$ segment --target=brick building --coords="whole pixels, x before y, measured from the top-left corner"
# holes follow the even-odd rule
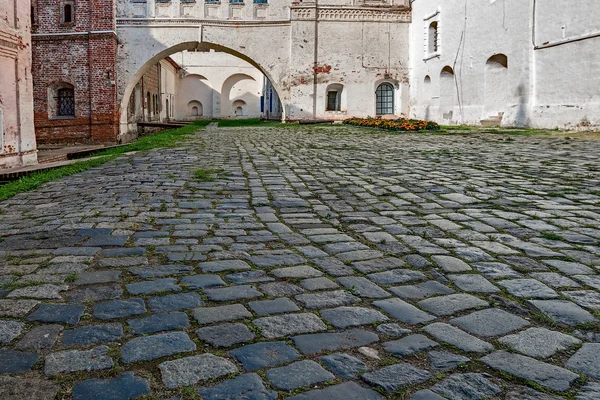
[[[39,144],[53,143],[70,144],[74,143],[115,142],[117,135],[118,110],[116,96],[116,68],[117,38],[115,30],[115,0],[33,0],[31,5],[33,28],[33,69],[35,128],[37,140]]]
[[[30,37],[29,0],[2,0],[0,4],[0,168],[5,168],[33,164],[37,163],[37,155],[33,121],[33,106],[31,68],[31,41]]]

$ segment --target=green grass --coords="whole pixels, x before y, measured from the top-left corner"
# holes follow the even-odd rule
[[[193,133],[201,127],[208,125],[211,121],[197,121],[191,125],[180,128],[169,130],[153,135],[143,137],[131,144],[127,145],[100,151],[94,155],[96,158],[75,163],[54,169],[37,172],[23,177],[15,181],[0,186],[0,201],[6,200],[20,193],[34,190],[45,183],[76,174],[101,165],[125,153],[135,151],[143,151],[156,148],[173,147]]]
[[[225,175],[225,171],[221,169],[201,168],[196,170],[195,170],[193,174],[196,181],[205,182],[211,182],[215,180],[215,175]]]

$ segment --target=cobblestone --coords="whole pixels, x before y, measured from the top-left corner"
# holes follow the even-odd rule
[[[38,188],[0,203],[0,398],[20,398],[49,398],[72,393],[75,400],[86,399],[94,392],[162,398],[177,397],[182,386],[193,385],[203,399],[250,397],[271,400],[280,395],[272,389],[293,390],[292,399],[382,399],[375,386],[393,398],[399,389],[412,399],[479,398],[554,400],[566,396],[585,400],[597,398],[598,319],[600,308],[600,197],[595,179],[600,142],[584,139],[566,141],[556,136],[492,135],[469,131],[460,135],[372,134],[357,128],[338,125],[285,127],[208,128],[178,147],[125,155],[93,169],[42,185]],[[345,383],[307,379],[294,385],[291,379],[264,380],[273,368],[295,378],[334,374]],[[199,168],[220,168],[227,172],[211,182],[196,182],[192,173]],[[554,389],[552,396],[513,384],[506,374]],[[479,357],[490,366],[486,375],[467,370]],[[87,371],[109,361],[119,362],[114,371]],[[47,365],[58,378],[46,377],[39,372]],[[402,364],[389,365],[393,353],[402,358]],[[115,373],[124,364],[130,372]],[[579,386],[578,373],[588,380]],[[447,352],[450,345],[461,354]],[[549,232],[561,237],[550,241]]]

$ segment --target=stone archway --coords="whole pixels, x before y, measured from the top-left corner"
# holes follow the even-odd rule
[[[286,119],[286,111],[290,96],[289,85],[289,24],[271,24],[262,26],[250,26],[241,33],[232,35],[232,27],[204,26],[200,29],[183,27],[175,30],[163,26],[138,28],[134,26],[118,26],[118,35],[122,44],[119,48],[118,96],[120,119],[120,131],[123,135],[136,127],[127,124],[126,112],[130,96],[136,83],[152,65],[173,54],[186,50],[212,50],[224,52],[243,59],[261,71],[272,83],[284,106],[282,119]],[[265,41],[263,37],[269,37],[270,41]]]

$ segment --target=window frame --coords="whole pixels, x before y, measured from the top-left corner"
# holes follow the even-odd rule
[[[376,116],[391,115],[395,115],[395,88],[393,84],[388,82],[381,82],[377,87],[375,92],[376,102]],[[386,88],[385,92],[384,92],[383,88]]]

